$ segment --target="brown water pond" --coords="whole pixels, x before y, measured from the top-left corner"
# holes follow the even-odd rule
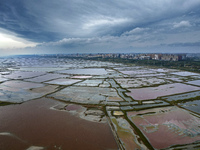
[[[4,150],[9,149],[15,150],[22,149],[26,149],[32,146],[39,146],[49,150],[50,149],[89,149],[93,150],[102,149],[118,149],[118,148],[111,130],[107,123],[97,123],[84,120],[65,111],[52,110],[50,107],[57,105],[60,103],[51,99],[44,98],[32,101],[31,101],[18,105],[0,106],[0,149]]]

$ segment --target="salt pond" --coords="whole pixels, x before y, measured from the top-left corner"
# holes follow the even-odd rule
[[[187,82],[186,83],[195,85],[200,86],[200,80],[196,80]]]
[[[110,101],[108,100],[115,101],[116,98],[116,101],[123,101],[118,95],[115,89],[109,88],[90,87],[83,87],[69,86],[71,87],[64,88],[64,89],[50,95],[47,97],[52,97],[58,99],[65,100],[63,101],[71,102],[87,104],[99,104],[104,101]]]
[[[1,84],[0,85],[0,101],[7,102],[15,103],[19,103],[33,99],[41,97],[49,93],[51,93],[55,91],[58,86],[47,86],[43,84],[37,83],[33,83],[21,81],[17,81],[11,80],[13,81],[8,81]]]
[[[55,79],[60,78],[65,78],[70,76],[66,75],[54,74],[49,74],[51,73],[47,74],[36,77],[30,79],[26,79],[25,81],[38,82],[42,82]]]
[[[60,104],[61,102],[56,101],[49,99],[44,98],[17,105],[12,105],[8,106],[0,107],[0,121],[4,123],[0,124],[0,142],[1,149],[7,150],[9,149],[16,150],[23,149],[27,149],[33,146],[37,146],[46,149],[82,149],[84,146],[84,149],[92,150],[97,149],[97,150],[104,149],[118,149],[118,147],[113,136],[113,135],[107,122],[103,123],[98,123],[84,120],[66,111],[58,111],[50,109],[50,107]],[[10,134],[1,134],[6,132]]]
[[[106,70],[102,68],[86,68],[84,69],[71,69],[67,70],[57,71],[58,73],[69,74],[85,75],[103,75],[107,74]]]
[[[92,76],[73,76],[70,78],[74,78],[83,79],[92,78]]]
[[[180,106],[186,109],[196,113],[200,114],[200,108],[199,110],[200,106],[200,99],[192,101],[190,101],[182,102],[178,104]]]
[[[194,142],[200,139],[200,128],[199,130],[200,119],[190,114],[186,111],[176,107],[167,107],[163,108],[158,108],[146,110],[135,112],[128,112],[127,114],[129,118],[146,136],[150,142],[153,146],[153,147],[157,149],[166,148],[172,145],[179,144],[185,144]]]
[[[180,94],[169,96],[162,97],[162,99],[164,99],[170,102],[171,101],[184,101],[189,99],[192,100],[193,98],[200,97],[200,91],[195,91],[197,92],[192,92],[188,93]]]
[[[193,91],[198,90],[200,90],[200,88],[198,87],[193,86],[180,83],[175,83],[171,84],[161,85],[157,87],[144,88],[134,89],[127,89],[131,92],[127,92],[126,94],[136,100],[140,100],[157,99],[155,98],[163,96],[167,95],[171,95],[181,93]]]
[[[0,74],[0,82],[3,82],[8,80],[9,79],[3,78]]]
[[[117,79],[116,78],[117,83],[118,83],[124,88],[139,87],[150,86],[162,84],[167,83],[167,81],[163,79],[154,78],[150,77],[152,78],[136,78],[132,79],[134,78]]]
[[[46,73],[42,72],[27,72],[19,71],[15,71],[10,74],[8,75],[3,75],[4,78],[13,79],[23,79],[30,78],[43,75]]]
[[[59,68],[56,66],[49,67],[51,66],[45,67],[46,66],[42,67],[38,66],[39,67],[34,66],[36,67],[23,67],[19,69],[16,69],[14,70],[25,71],[40,72],[51,72],[61,70],[65,69],[63,68]]]
[[[199,74],[198,73],[194,73],[185,71],[186,72],[180,72],[170,73],[172,74],[182,76],[198,76]]]
[[[99,80],[97,79],[95,80],[86,80],[82,82],[75,84],[77,86],[98,86],[103,83],[103,80]]]
[[[57,79],[50,81],[44,83],[52,84],[61,85],[70,85],[75,83],[78,82],[82,81],[83,80],[69,79]]]

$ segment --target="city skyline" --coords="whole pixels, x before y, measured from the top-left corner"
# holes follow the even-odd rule
[[[186,1],[188,0],[165,0],[152,0],[148,1],[142,0],[138,1],[134,0],[134,1],[127,0],[122,2],[120,1],[86,1],[80,0],[74,1],[70,0],[46,1],[48,0],[39,1],[19,0],[21,1],[7,0],[1,0],[0,3],[0,47],[1,55],[14,54],[37,54],[74,53],[158,53],[195,53],[200,52],[200,16],[200,2],[197,0]]]

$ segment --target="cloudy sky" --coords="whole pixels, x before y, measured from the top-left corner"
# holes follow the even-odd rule
[[[200,0],[0,0],[0,54],[20,54],[59,53],[90,53],[119,52],[124,53],[129,52],[160,53],[164,53],[200,52]]]

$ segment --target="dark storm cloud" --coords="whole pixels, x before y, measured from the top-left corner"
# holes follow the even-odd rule
[[[198,0],[139,0],[126,0],[122,1],[118,0],[69,0],[58,0],[54,1],[48,0],[0,0],[0,27],[14,33],[19,37],[35,42],[40,43],[36,48],[40,47],[44,49],[50,47],[67,49],[68,48],[80,48],[84,47],[90,49],[99,47],[110,49],[110,47],[117,48],[123,48],[146,47],[160,45],[163,43],[167,45],[175,43],[196,43],[200,37],[200,33],[194,31],[200,31],[200,1]]]

